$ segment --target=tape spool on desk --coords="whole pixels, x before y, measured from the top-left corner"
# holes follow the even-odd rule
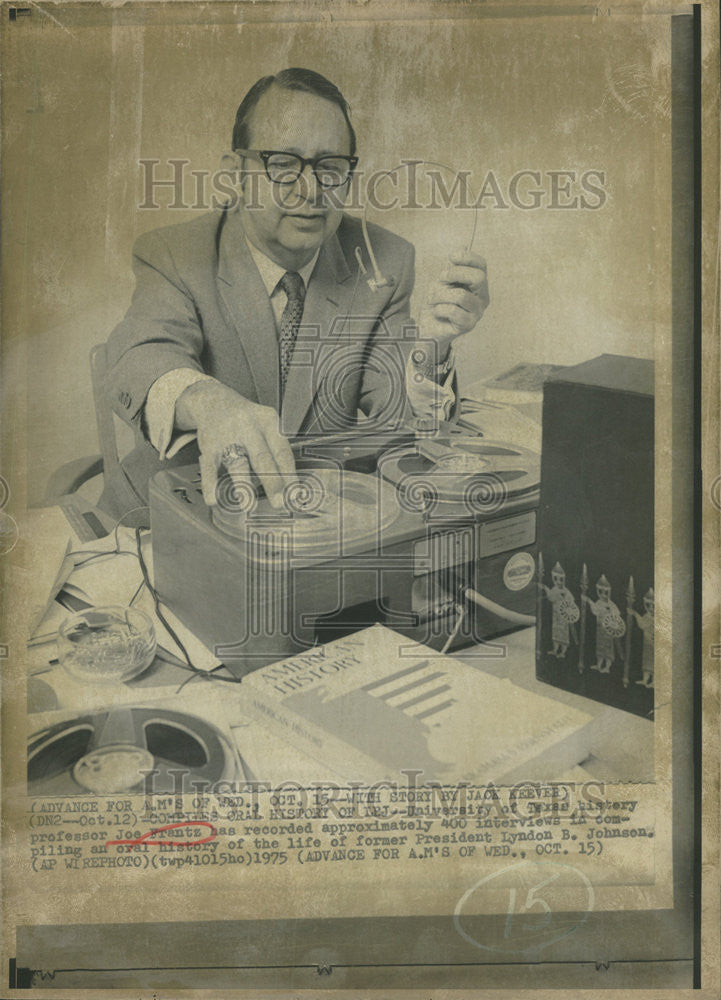
[[[35,796],[72,796],[142,792],[147,772],[153,770],[153,789],[159,793],[170,793],[175,787],[173,771],[183,767],[190,781],[214,782],[224,779],[231,780],[237,776],[236,758],[226,739],[218,729],[204,720],[184,713],[150,707],[124,706],[67,719],[33,735],[29,740],[27,769],[29,794]]]

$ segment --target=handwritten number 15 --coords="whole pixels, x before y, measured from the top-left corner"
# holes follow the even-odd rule
[[[540,931],[550,923],[552,912],[547,900],[536,894],[542,889],[554,881],[559,877],[560,872],[555,872],[546,879],[538,883],[527,891],[525,901],[518,911],[516,910],[517,894],[517,889],[512,887],[509,891],[509,900],[508,913],[504,931],[504,938],[510,938],[514,916],[529,913],[533,907],[541,907],[536,922],[523,924],[523,931]]]

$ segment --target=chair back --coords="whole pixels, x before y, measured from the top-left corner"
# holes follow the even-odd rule
[[[110,473],[119,463],[117,440],[113,412],[106,395],[105,388],[105,380],[108,366],[107,357],[107,348],[105,342],[92,347],[90,354],[90,364],[92,385],[99,445],[103,458],[103,469],[106,480]]]

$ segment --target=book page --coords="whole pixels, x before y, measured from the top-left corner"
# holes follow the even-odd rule
[[[715,3],[582,6],[437,2],[36,4],[2,7],[3,419],[0,518],[2,564],[3,979],[30,996],[269,994],[436,995],[645,989],[718,995],[718,199],[718,11]]]

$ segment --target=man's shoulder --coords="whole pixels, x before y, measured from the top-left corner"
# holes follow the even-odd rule
[[[395,233],[379,225],[368,222],[367,227],[372,249],[376,257],[387,254],[393,257],[410,254],[414,252],[413,244]],[[354,255],[356,246],[360,246],[365,255],[366,247],[362,229],[362,223],[360,218],[344,214],[343,218],[338,230],[338,238],[345,253],[350,249],[350,256]]]
[[[224,212],[220,211],[205,212],[193,218],[150,230],[140,235],[135,242],[135,253],[164,248],[174,255],[191,256],[206,252],[212,253],[216,246],[219,230],[223,222]]]

